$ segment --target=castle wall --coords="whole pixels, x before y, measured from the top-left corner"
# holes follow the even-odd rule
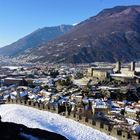
[[[98,130],[114,137],[119,139],[120,140],[128,140],[129,136],[131,140],[137,140],[139,139],[137,135],[133,134],[134,135],[130,135],[130,133],[122,130],[118,130],[112,127],[114,126],[110,124],[106,124],[105,122],[98,121],[100,120],[95,120],[92,118],[86,118],[88,117],[81,115],[83,114],[78,114],[78,113],[74,111],[69,114],[66,112],[65,113],[66,117],[67,117],[74,120],[84,124]],[[42,110],[48,111],[59,114],[59,107],[57,106],[55,107],[51,104],[34,103],[33,101],[27,100],[16,100],[10,99],[5,102],[5,103],[10,104],[19,104],[27,106],[36,108]],[[66,108],[65,112],[66,110],[67,110]]]

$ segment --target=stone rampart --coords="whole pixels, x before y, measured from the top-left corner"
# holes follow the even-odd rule
[[[114,127],[110,124],[107,124],[98,120],[95,120],[91,118],[88,118],[82,115],[75,112],[73,112],[69,113],[65,112],[66,117],[74,120],[91,127],[107,134],[119,139],[120,140],[129,140],[127,139],[134,140],[139,140],[139,138],[136,134],[130,135],[130,132],[127,132],[120,129],[119,130],[115,128],[112,128]],[[19,104],[27,106],[36,108],[41,110],[48,111],[54,113],[61,114],[62,108],[58,106],[53,107],[55,106],[52,104],[46,104],[40,103],[36,103],[30,100],[21,100],[9,99],[4,103],[11,104]],[[67,111],[65,108],[64,111]]]

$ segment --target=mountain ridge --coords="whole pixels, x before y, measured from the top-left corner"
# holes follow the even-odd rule
[[[30,58],[27,61],[34,63],[38,62],[45,63],[43,62],[54,63],[89,63],[98,61],[99,62],[115,62],[119,60],[126,62],[133,61],[133,60],[138,61],[140,60],[140,6],[138,5],[136,6],[116,6],[116,7],[103,10],[96,15],[85,20],[76,25],[63,35],[56,38],[45,43],[40,45],[34,49],[34,48],[30,51],[25,53],[19,57],[23,59]]]
[[[7,55],[11,56],[20,55],[18,54],[25,52],[23,51],[28,51],[28,49],[36,48],[37,47],[42,44],[47,43],[47,42],[56,38],[62,35],[74,26],[71,25],[62,25],[58,26],[46,27],[40,28],[36,30],[24,37],[9,45],[5,46],[1,48],[0,49],[0,54],[3,55]]]
[[[40,51],[34,51],[30,54],[45,56],[40,59],[33,60],[33,62],[37,61],[44,62],[47,60],[50,62],[54,62],[79,63],[88,63],[97,61],[114,62],[120,60],[122,60],[126,62],[134,60],[140,60],[140,48],[138,47],[140,44],[139,39],[140,41],[140,6],[122,6],[124,7],[119,6],[111,9],[104,10],[95,16],[91,17],[88,19],[80,23],[64,35],[54,40],[49,42],[45,45],[41,47]],[[57,45],[63,42],[61,48]],[[54,49],[49,49],[50,47]]]

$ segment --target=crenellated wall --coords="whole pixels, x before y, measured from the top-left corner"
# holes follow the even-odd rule
[[[62,109],[60,106],[55,106],[51,104],[35,103],[33,101],[27,100],[16,100],[10,99],[5,102],[5,103],[10,104],[18,104],[27,106],[36,108],[42,110],[49,111],[53,113],[62,114],[63,116],[63,114],[68,118],[72,119],[79,122],[91,127],[105,133],[108,135],[110,135],[120,140],[137,140],[139,139],[137,135],[133,134],[129,134],[131,133],[126,131],[120,130],[118,130],[113,127],[113,125],[109,124],[107,124],[104,122],[97,120],[96,120],[92,118],[88,118],[82,115],[83,114],[79,114],[75,111],[76,112],[72,112],[68,113],[67,110],[67,105],[65,108],[63,105]]]

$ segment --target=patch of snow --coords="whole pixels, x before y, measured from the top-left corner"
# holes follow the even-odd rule
[[[78,25],[80,23],[73,23],[75,24],[71,24],[74,26]]]
[[[60,46],[63,46],[64,44],[64,42],[62,42],[56,45]]]
[[[116,90],[121,88],[115,87],[103,86],[99,86],[98,90],[99,89],[110,90],[108,89],[112,90]]]
[[[87,126],[79,123],[75,121],[64,117],[65,116],[60,116],[60,115],[45,111],[43,111],[33,108],[25,106],[17,105],[9,105],[5,104],[7,105],[0,105],[0,114],[2,117],[2,121],[7,122],[12,122],[25,125],[28,127],[34,128],[38,128],[51,131],[62,135],[64,136],[70,140],[116,140],[116,138],[111,137],[106,134]]]
[[[140,133],[140,125],[136,124],[135,124],[132,129],[132,130],[136,131],[137,135],[138,134]]]
[[[1,68],[7,68],[11,70],[19,69],[23,67],[20,66],[4,66]]]
[[[136,113],[136,110],[134,109],[132,109],[126,106],[125,109],[125,111],[129,112]]]
[[[138,124],[138,122],[132,119],[128,118],[126,118],[126,119],[130,125]]]
[[[111,77],[131,77],[133,76],[129,76],[123,73],[116,73],[114,74],[110,74]]]
[[[140,72],[140,67],[136,67],[135,70],[136,72]]]

